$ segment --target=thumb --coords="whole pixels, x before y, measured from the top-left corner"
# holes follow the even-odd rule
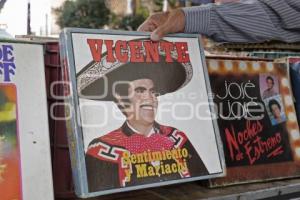
[[[165,23],[159,26],[152,32],[150,38],[152,38],[150,39],[154,41],[158,41],[162,38],[167,34],[169,33],[169,28],[167,23]]]

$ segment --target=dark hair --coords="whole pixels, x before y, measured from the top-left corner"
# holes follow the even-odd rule
[[[271,99],[268,104],[269,109],[272,113],[272,107],[273,105],[277,105],[280,110],[281,110],[281,107],[277,100],[273,99]]]
[[[267,80],[271,80],[274,86],[274,80],[271,76],[267,76],[266,78],[266,82]]]

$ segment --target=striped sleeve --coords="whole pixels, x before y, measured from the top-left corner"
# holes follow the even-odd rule
[[[203,6],[183,8],[186,17],[185,32],[190,33],[200,33],[220,42],[260,42],[274,40],[278,40],[288,42],[300,42],[300,24],[297,19],[300,19],[300,0],[257,0],[250,3],[230,3],[219,5],[211,4]]]

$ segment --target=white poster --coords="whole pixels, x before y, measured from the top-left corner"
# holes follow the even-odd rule
[[[47,104],[44,65],[43,46],[37,44],[17,43],[13,42],[1,42],[0,45],[0,193],[1,199],[12,199],[35,200],[39,199],[48,200],[54,199],[53,193],[51,161],[49,135],[47,111]]]
[[[78,98],[76,122],[82,135],[82,143],[80,156],[84,156],[82,164],[85,170],[83,177],[85,176],[87,193],[94,193],[90,196],[95,195],[155,186],[209,178],[223,175],[222,157],[218,143],[218,132],[213,122],[212,118],[206,74],[198,38],[194,36],[186,37],[167,37],[159,42],[152,42],[149,37],[132,33],[117,34],[104,32],[96,34],[71,31],[71,47],[67,45],[67,54],[72,56],[67,59],[71,70],[71,79],[73,83],[73,90]]]

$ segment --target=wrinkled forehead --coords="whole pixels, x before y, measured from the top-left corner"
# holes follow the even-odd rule
[[[134,89],[140,87],[142,87],[146,89],[150,89],[155,87],[155,82],[154,84],[153,80],[145,78],[146,79],[139,79],[132,81],[129,82],[129,88]]]

